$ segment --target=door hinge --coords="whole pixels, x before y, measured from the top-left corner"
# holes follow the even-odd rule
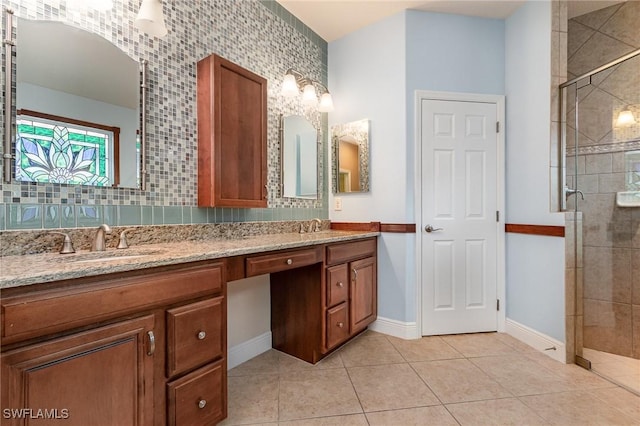
[[[499,133],[500,131],[500,124],[498,120],[496,123],[496,133]]]
[[[497,300],[496,307],[497,311],[500,311],[500,302],[498,298]]]
[[[499,211],[496,211],[496,222],[499,222],[500,220],[500,216]]]

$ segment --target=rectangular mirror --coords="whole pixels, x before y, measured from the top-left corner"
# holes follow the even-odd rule
[[[333,126],[332,129],[333,159],[333,193],[364,192],[369,192],[369,120],[364,119],[359,121]]]
[[[301,116],[294,115],[281,118],[281,180],[283,188],[283,197],[293,198],[318,199],[318,131],[307,119]]]
[[[107,40],[98,35],[60,22],[30,20],[18,18],[16,36],[16,94],[15,179],[19,181],[91,185],[105,187],[140,188],[141,144],[140,64]]]

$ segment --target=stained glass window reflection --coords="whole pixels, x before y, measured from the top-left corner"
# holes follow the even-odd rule
[[[113,136],[111,132],[42,118],[20,115],[17,119],[16,150],[16,179],[22,181],[49,183],[61,183],[100,186],[111,186],[114,181],[109,166],[109,158],[111,153]]]

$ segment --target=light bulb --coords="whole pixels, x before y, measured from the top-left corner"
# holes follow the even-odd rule
[[[281,90],[281,94],[286,97],[293,97],[298,95],[299,91],[297,83],[294,74],[286,74],[284,77]]]
[[[315,88],[312,83],[309,83],[304,86],[302,97],[302,100],[303,104],[308,106],[312,106],[316,105],[318,101],[316,93]]]
[[[160,0],[142,0],[139,11],[134,23],[136,27],[147,34],[161,38],[165,36],[168,32],[168,31],[165,25],[162,6]]]
[[[321,95],[318,110],[321,112],[330,112],[334,110],[334,107],[331,94],[328,92],[326,92]]]
[[[630,107],[626,107],[623,111],[620,112],[616,120],[616,127],[619,127],[631,125],[636,123],[635,117],[634,116],[632,112],[629,108]]]

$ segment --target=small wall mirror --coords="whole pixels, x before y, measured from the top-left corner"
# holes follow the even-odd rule
[[[294,115],[281,118],[281,130],[282,134],[281,143],[281,180],[283,187],[282,197],[310,199],[318,199],[318,131],[307,119],[301,116]]]
[[[30,20],[18,18],[16,36],[16,94],[15,179],[19,181],[77,184],[110,187],[140,188],[141,150],[141,96],[140,63],[99,35],[60,22]]]
[[[359,121],[333,126],[332,129],[333,159],[333,193],[361,192],[368,192],[370,181],[369,176],[370,172],[369,167],[369,120],[364,119]]]

